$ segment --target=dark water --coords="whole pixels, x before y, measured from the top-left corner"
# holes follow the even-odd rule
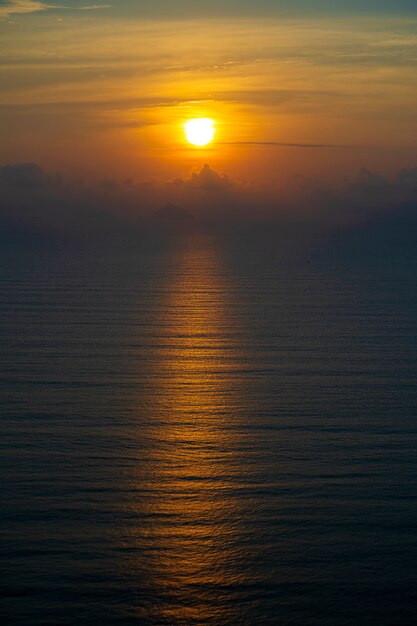
[[[214,232],[195,229],[173,234],[150,232],[129,243],[69,243],[29,241],[4,247],[1,256],[1,345],[2,500],[2,623],[33,625],[264,625],[409,625],[416,623],[417,533],[416,253],[414,240],[385,233],[359,232],[307,241],[267,229]]]

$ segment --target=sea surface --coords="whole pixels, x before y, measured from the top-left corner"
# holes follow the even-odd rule
[[[417,613],[417,237],[406,229],[401,232],[370,226],[304,236],[278,227],[151,228],[128,239],[66,240],[35,238],[5,242],[0,253],[1,447],[1,624],[33,626],[190,625],[413,626]]]

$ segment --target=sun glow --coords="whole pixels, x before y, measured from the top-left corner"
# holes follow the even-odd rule
[[[190,120],[184,124],[184,129],[186,138],[189,143],[195,146],[200,147],[206,146],[208,144],[212,141],[215,135],[215,121],[209,118],[198,118]]]

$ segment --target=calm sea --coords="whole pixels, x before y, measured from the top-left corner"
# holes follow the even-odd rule
[[[416,236],[369,227],[329,236],[301,237],[270,228],[193,229],[172,232],[150,230],[124,242],[27,240],[3,245],[0,270],[1,426],[2,623],[36,626],[192,625],[402,626],[416,624],[417,556],[417,349]]]

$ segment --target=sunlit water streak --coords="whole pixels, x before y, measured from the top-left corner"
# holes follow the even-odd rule
[[[244,418],[239,405],[243,394],[239,372],[242,353],[242,331],[236,325],[236,308],[219,253],[206,238],[200,235],[180,249],[166,283],[158,315],[158,341],[150,368],[148,393],[150,399],[145,412],[147,423],[144,429],[149,457],[138,469],[135,483],[148,494],[139,500],[132,499],[132,508],[139,506],[141,514],[149,519],[144,538],[138,542],[148,548],[145,557],[149,574],[146,584],[149,596],[146,608],[139,612],[141,618],[172,623],[201,624],[239,617],[240,606],[232,600],[235,590],[246,582],[240,563],[239,543],[242,539],[240,500],[236,492],[242,488],[249,460],[242,455],[242,435],[238,426]]]
[[[175,233],[152,233],[123,245],[26,244],[3,252],[0,309],[3,319],[0,340],[4,361],[1,383],[3,498],[2,503],[4,616],[7,624],[167,624],[307,624],[335,626],[345,624],[412,624],[415,609],[416,505],[416,297],[414,286],[415,251],[402,245],[390,251],[363,243],[289,241],[277,231],[202,232],[192,229]]]

